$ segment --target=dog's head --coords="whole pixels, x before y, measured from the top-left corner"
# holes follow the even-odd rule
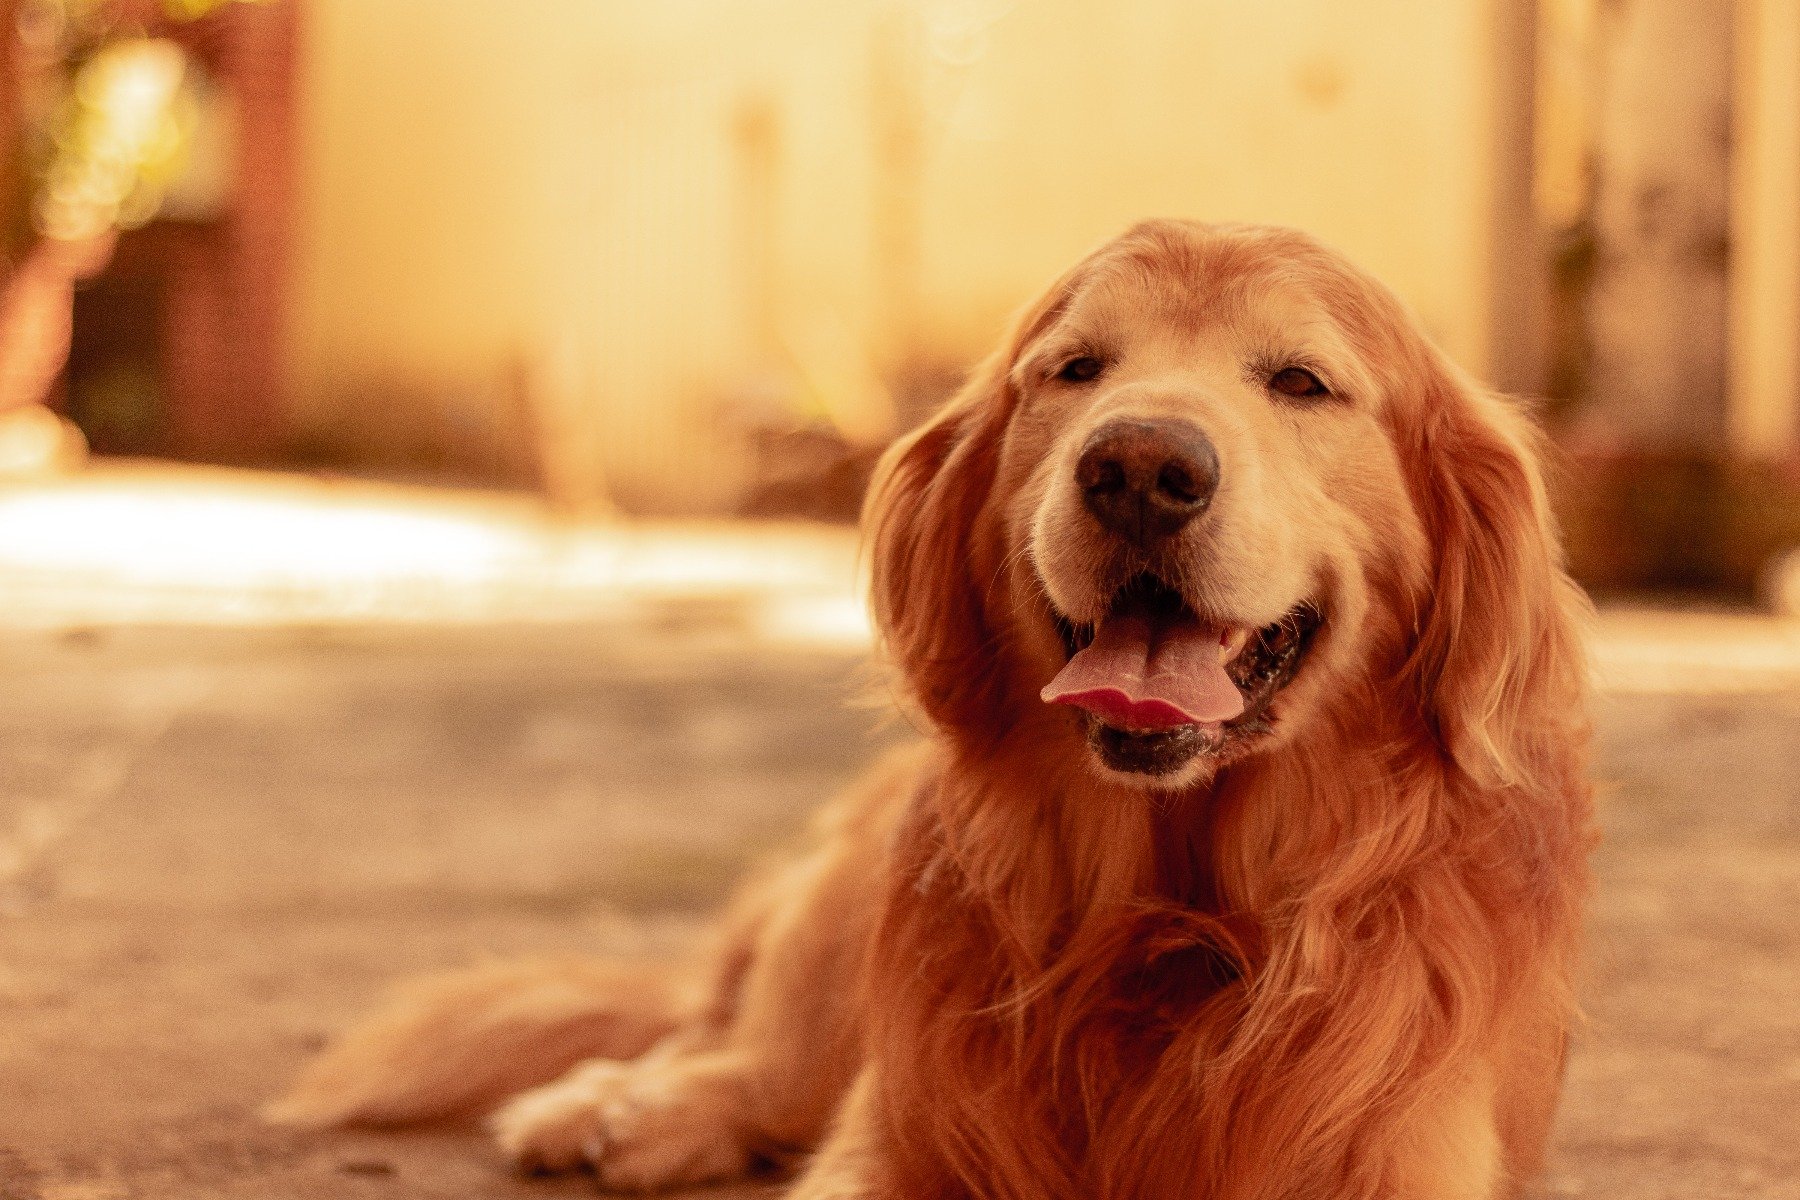
[[[1503,784],[1532,769],[1526,711],[1541,694],[1533,677],[1574,659],[1560,607],[1569,603],[1523,423],[1504,403],[1475,389],[1439,355],[1389,291],[1316,242],[1287,230],[1159,222],[1138,227],[1078,264],[1023,315],[1005,344],[936,418],[890,451],[870,500],[877,623],[920,705],[951,736],[976,744],[1025,731],[1078,744],[1106,777],[1161,789],[1184,787],[1247,755],[1271,752],[1320,725],[1351,730],[1372,705],[1388,709],[1386,727],[1435,741],[1461,770]]]

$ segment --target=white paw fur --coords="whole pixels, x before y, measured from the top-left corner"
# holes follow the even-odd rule
[[[489,1124],[503,1152],[521,1169],[557,1172],[590,1166],[603,1187],[628,1191],[645,1191],[718,1181],[744,1175],[751,1159],[731,1118],[735,1097],[728,1083],[714,1073],[685,1070],[681,1059],[632,1062],[598,1060],[582,1064],[554,1083],[526,1092],[499,1110]]]

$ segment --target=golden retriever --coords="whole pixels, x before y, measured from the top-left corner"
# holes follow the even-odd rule
[[[1141,225],[1089,256],[1050,288],[955,399],[887,455],[866,508],[878,632],[933,741],[890,758],[822,820],[813,852],[742,899],[702,989],[587,965],[497,968],[427,984],[316,1062],[275,1114],[294,1123],[399,1122],[488,1109],[500,1145],[519,1165],[591,1169],[605,1188],[642,1191],[731,1178],[769,1161],[794,1167],[796,1200],[1482,1200],[1513,1195],[1540,1164],[1560,1087],[1591,826],[1579,593],[1563,574],[1526,420],[1450,365],[1388,290],[1312,239],[1281,229],[1161,221]]]

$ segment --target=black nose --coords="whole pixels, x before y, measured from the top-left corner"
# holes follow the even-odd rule
[[[1074,474],[1088,508],[1104,527],[1141,547],[1174,534],[1209,505],[1219,484],[1220,466],[1214,446],[1199,428],[1186,420],[1116,418],[1098,428],[1083,446]]]

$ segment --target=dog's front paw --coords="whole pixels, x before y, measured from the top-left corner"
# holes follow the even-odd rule
[[[680,1060],[641,1063],[598,1060],[581,1065],[555,1083],[522,1094],[491,1117],[490,1125],[502,1150],[521,1170],[564,1171],[590,1165],[603,1187],[627,1191],[645,1191],[718,1181],[743,1175],[751,1165],[731,1107],[736,1091],[709,1073],[686,1070]]]
[[[618,1064],[596,1062],[583,1065],[556,1082],[521,1094],[490,1117],[489,1126],[502,1151],[520,1169],[538,1171],[565,1171],[602,1159],[608,1135],[607,1088],[603,1080],[617,1070]]]

